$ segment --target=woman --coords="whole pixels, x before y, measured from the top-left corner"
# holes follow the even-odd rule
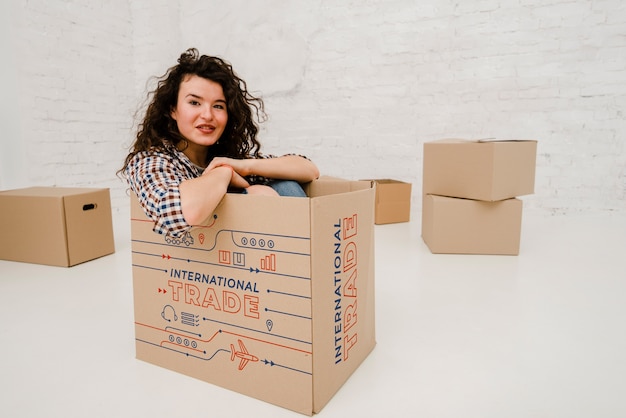
[[[180,55],[177,65],[171,67],[159,81],[138,131],[136,139],[122,169],[131,188],[137,196],[145,212],[155,223],[154,231],[178,237],[194,225],[202,223],[211,215],[227,191],[236,190],[251,194],[305,196],[299,184],[318,179],[319,172],[315,164],[304,157],[292,154],[279,157],[262,155],[257,137],[258,128],[253,117],[253,110],[257,117],[264,112],[263,102],[249,93],[245,82],[233,72],[231,65],[219,58],[199,54],[193,47]]]

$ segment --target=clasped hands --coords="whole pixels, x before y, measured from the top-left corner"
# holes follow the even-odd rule
[[[278,194],[275,190],[268,186],[264,185],[251,185],[244,177],[252,174],[250,167],[254,161],[253,159],[235,159],[224,157],[215,157],[207,167],[205,172],[210,172],[215,169],[222,167],[228,167],[232,172],[229,186],[241,189],[246,189],[248,194],[272,196],[277,196]]]

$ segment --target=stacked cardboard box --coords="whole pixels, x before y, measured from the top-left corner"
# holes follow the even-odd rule
[[[424,143],[422,236],[432,253],[481,254],[492,254],[515,255],[519,254],[522,212],[522,201],[515,197],[534,193],[534,188],[537,142],[533,140],[475,140],[445,139]]]
[[[174,238],[153,233],[153,222],[143,213],[136,198],[132,197],[131,226],[135,322],[136,355],[139,359],[308,415],[318,413],[375,347],[374,286],[374,190],[371,183],[322,178],[306,185],[307,198],[258,196],[231,194],[225,196],[211,218],[182,236]]]

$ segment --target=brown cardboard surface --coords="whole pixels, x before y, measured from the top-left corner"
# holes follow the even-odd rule
[[[309,198],[275,197],[226,194],[209,222],[192,228],[185,237],[175,240],[152,232],[152,223],[144,214],[136,199],[132,198],[131,225],[136,344],[136,358],[308,415],[319,412],[375,346],[374,327],[373,208],[374,192],[368,182],[327,181],[323,179],[308,185]]]
[[[424,143],[423,188],[423,193],[488,201],[496,201],[534,193],[537,140],[512,141],[474,141],[458,139],[447,139]]]
[[[422,221],[422,237],[432,253],[515,255],[519,254],[522,213],[522,201],[514,198],[495,202],[489,202],[432,195],[425,195],[423,200]]]
[[[371,179],[370,181],[374,183],[376,188],[375,219],[375,224],[385,224],[405,222],[410,222],[411,194],[412,184],[392,179]]]
[[[312,302],[314,320],[313,339],[314,412],[319,412],[375,346],[374,271],[374,242],[372,194],[370,189],[355,193],[324,196],[312,199],[311,225],[314,242],[312,246]]]
[[[4,231],[0,243],[0,258],[8,260],[68,267],[115,252],[114,245],[109,189],[81,188],[32,187],[0,192],[0,228]]]

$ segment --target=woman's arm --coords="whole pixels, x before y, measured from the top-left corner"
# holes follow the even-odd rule
[[[207,168],[209,169],[223,165],[228,165],[232,167],[236,173],[244,177],[252,175],[275,179],[288,180],[293,180],[301,183],[305,183],[319,178],[319,171],[316,165],[311,161],[306,158],[296,155],[286,155],[280,157],[252,159],[234,159],[222,157],[215,157]]]
[[[191,225],[196,225],[201,223],[211,216],[218,205],[228,190],[229,185],[236,187],[243,188],[248,187],[248,183],[229,166],[224,164],[213,168],[208,167],[201,176],[181,182],[179,186],[181,203],[183,215],[186,221]]]
[[[238,188],[245,188],[249,187],[249,183],[228,166],[205,170],[201,176],[195,177],[181,161],[172,154],[156,151],[139,153],[133,157],[125,169],[124,173],[130,187],[137,197],[146,215],[154,221],[154,231],[164,235],[179,236],[187,231],[190,227],[201,223],[210,217],[228,189],[229,185]]]

